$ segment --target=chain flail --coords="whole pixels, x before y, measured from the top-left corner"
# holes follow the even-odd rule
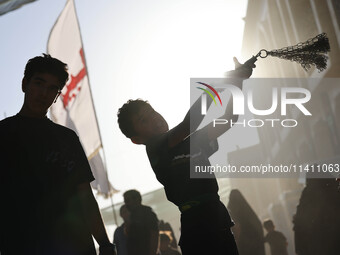
[[[299,43],[296,45],[270,51],[264,49],[260,50],[256,57],[266,58],[268,56],[278,57],[284,59],[293,61],[299,63],[307,72],[314,65],[319,71],[323,71],[327,66],[327,60],[328,58],[326,54],[330,51],[329,41],[325,33],[322,33],[313,38],[310,39],[303,43]]]

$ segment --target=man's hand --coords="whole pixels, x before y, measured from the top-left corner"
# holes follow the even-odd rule
[[[226,77],[229,78],[237,78],[246,79],[250,77],[252,73],[252,69],[256,67],[255,63],[257,59],[256,57],[253,57],[248,60],[243,64],[240,64],[237,58],[235,57],[233,58],[235,66],[235,70],[233,70],[226,72]]]
[[[245,62],[244,64],[240,64],[236,57],[233,58],[235,66],[235,70],[230,71],[226,73],[226,84],[230,83],[236,86],[240,89],[242,89],[243,81],[244,80],[250,77],[252,73],[252,69],[255,68],[255,63],[257,59],[255,56]],[[215,126],[212,122],[204,128],[208,128],[208,135],[209,139],[213,140],[220,136],[228,130],[232,126],[228,125],[221,125]],[[225,111],[223,115],[218,119],[227,119],[225,120],[236,122],[239,116],[233,113],[233,97],[230,97]]]
[[[95,239],[99,245],[99,255],[115,255],[115,246],[110,242],[108,237],[106,231],[101,215],[97,202],[94,198],[90,183],[84,182],[86,183],[79,184],[77,188],[79,198],[80,198],[82,208],[92,235]]]

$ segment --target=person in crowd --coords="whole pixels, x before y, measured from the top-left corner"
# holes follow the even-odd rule
[[[169,235],[164,233],[161,233],[160,236],[160,255],[180,255],[180,252],[175,249],[176,248],[171,247],[171,239]]]
[[[175,235],[174,231],[173,231],[172,227],[169,222],[165,222],[162,220],[160,220],[159,223],[159,231],[162,232],[162,231],[168,234],[169,234],[171,240],[170,242],[170,246],[175,249],[178,249],[177,241]]]
[[[116,246],[117,254],[118,255],[128,255],[127,246],[127,230],[130,220],[130,213],[125,204],[123,204],[120,208],[120,215],[123,220],[123,224],[121,226],[117,227],[114,233],[113,241]]]
[[[327,176],[327,178],[315,178],[311,175],[307,175],[306,186],[303,190],[297,208],[296,213],[293,218],[295,246],[296,254],[301,255],[311,255],[322,254],[324,255],[339,254],[340,232],[340,194],[337,181],[331,176]]]
[[[77,135],[72,130],[54,123],[46,116],[49,108],[58,98],[68,79],[67,65],[59,60],[45,54],[31,59],[26,64],[21,88],[24,94],[24,103],[18,114],[5,119],[0,122],[0,136],[1,188],[0,193],[2,206],[0,220],[0,251],[1,255],[16,254],[41,255],[96,255],[92,236],[96,239],[101,255],[115,254],[114,245],[109,241],[98,206],[89,183],[94,180],[88,161]]]
[[[235,226],[233,227],[233,231],[235,235],[237,245],[240,255],[264,255],[265,253],[264,244],[263,240],[264,236],[262,224],[256,214],[246,200],[242,194],[238,189],[233,189],[230,193],[228,207],[230,213],[232,218],[235,222]]]
[[[130,218],[129,223],[127,226],[127,245],[128,255],[157,255],[159,234],[158,219],[156,215],[153,211],[151,207],[142,205],[142,198],[140,193],[136,190],[128,190],[123,194],[124,198],[124,202],[126,206],[130,213]]]
[[[287,247],[288,243],[286,237],[280,232],[275,230],[275,226],[272,220],[268,219],[263,222],[263,225],[267,232],[267,234],[264,239],[264,241],[268,243],[270,247],[271,253],[271,255],[288,255]]]
[[[122,133],[134,143],[145,145],[147,154],[153,170],[158,180],[164,187],[167,199],[177,205],[181,213],[181,235],[179,243],[183,255],[194,254],[238,254],[234,238],[230,230],[233,223],[226,208],[219,198],[217,182],[213,175],[205,176],[201,178],[190,178],[191,165],[210,166],[209,157],[218,150],[217,138],[223,134],[229,129],[228,125],[215,126],[211,123],[200,129],[198,128],[204,117],[201,113],[201,99],[197,100],[192,106],[182,122],[170,130],[166,121],[149,103],[143,100],[130,100],[121,107],[118,112],[118,123]],[[236,69],[231,71],[227,74],[233,78],[235,85],[241,88],[243,79],[250,77],[256,58],[251,59],[242,65],[234,58]],[[225,113],[219,118],[236,121],[239,116],[233,115],[232,98],[228,103]],[[213,100],[208,97],[209,105]]]

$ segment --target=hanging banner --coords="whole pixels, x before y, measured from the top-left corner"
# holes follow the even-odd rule
[[[49,37],[47,49],[48,54],[68,64],[70,77],[61,94],[56,103],[52,105],[50,112],[53,121],[74,130],[78,135],[91,165],[92,171],[96,180],[90,184],[101,193],[108,195],[113,189],[107,178],[107,173],[101,156],[99,152],[102,148],[102,144],[91,93],[80,31],[73,0],[69,0],[52,29]]]

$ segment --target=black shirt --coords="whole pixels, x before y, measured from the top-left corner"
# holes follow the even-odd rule
[[[5,210],[1,210],[1,250],[4,255],[9,251],[15,254],[95,254],[91,233],[83,216],[81,206],[77,194],[77,185],[94,180],[88,161],[77,136],[72,130],[56,124],[46,118],[42,119],[29,118],[17,115],[0,121],[0,135],[1,189],[0,194],[2,206]]]
[[[215,176],[209,173],[200,173],[200,178],[192,178],[191,173],[195,170],[195,166],[210,166],[209,158],[218,148],[218,144],[216,139],[212,140],[208,139],[207,129],[201,129],[190,135],[183,141],[172,148],[168,147],[169,132],[153,138],[146,146],[146,148],[149,160],[159,182],[163,184],[167,198],[176,205],[183,209],[183,204],[189,204],[199,202],[197,206],[192,207],[181,214],[181,237],[179,243],[182,247],[186,243],[190,244],[194,235],[192,234],[200,235],[205,232],[214,233],[214,236],[222,230],[230,228],[233,224],[229,214],[224,204],[219,200],[218,191],[218,185]]]
[[[269,243],[271,252],[271,255],[288,255],[287,248],[287,241],[284,235],[280,232],[276,231],[271,231],[273,232],[269,232],[265,237],[265,241]]]
[[[152,211],[151,207],[141,205],[131,211],[130,217],[130,221],[127,228],[127,247],[129,255],[146,255],[150,254],[151,232],[155,232],[158,233],[158,220],[156,214]]]
[[[194,171],[193,167],[196,165],[203,166],[210,166],[209,158],[218,148],[217,140],[209,141],[207,133],[201,130],[194,133],[173,148],[169,148],[168,145],[169,134],[167,133],[155,137],[146,144],[146,148],[149,160],[159,182],[164,185],[164,187],[168,200],[179,206],[189,201],[206,194],[217,194],[218,190],[218,185],[214,176],[208,173],[201,173],[203,178],[191,178],[190,171]]]

